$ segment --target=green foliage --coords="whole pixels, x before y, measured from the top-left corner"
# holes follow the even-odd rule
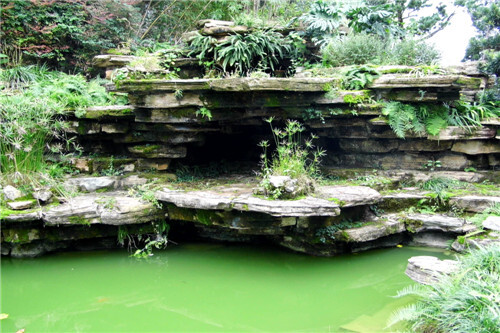
[[[428,160],[425,164],[424,162],[423,168],[429,170],[429,171],[433,171],[437,170],[437,169],[442,167],[442,165],[441,161],[437,160]]]
[[[115,102],[114,97],[110,96],[101,85],[99,81],[86,82],[82,75],[69,75],[62,73],[48,72],[33,65],[27,69],[18,70],[27,74],[21,79],[14,81],[18,90],[3,89],[0,93],[0,173],[4,174],[9,182],[24,183],[32,187],[37,187],[41,183],[50,183],[46,176],[51,175],[55,177],[60,176],[60,168],[56,165],[47,163],[44,155],[57,153],[60,158],[65,159],[66,153],[80,150],[74,139],[67,136],[63,130],[66,125],[64,121],[71,109],[78,110],[88,106],[110,104]]]
[[[344,73],[341,84],[343,89],[352,90],[359,90],[363,89],[373,82],[374,79],[381,75],[375,68],[369,66],[363,65],[365,66],[359,66],[349,69]]]
[[[311,10],[298,18],[306,25],[306,35],[314,42],[319,45],[324,46],[328,40],[338,35],[338,29],[345,19],[341,4],[336,2],[319,0],[311,4]]]
[[[160,186],[158,179],[151,181],[144,184],[131,187],[128,192],[129,196],[138,197],[145,201],[150,202],[157,208],[161,209],[162,205],[157,199],[155,195],[156,191],[161,189],[161,184]]]
[[[470,184],[463,182],[454,179],[442,177],[432,177],[432,178],[422,183],[419,187],[424,190],[433,192],[432,198],[436,200],[439,204],[446,204],[446,202],[450,196],[449,192],[454,189],[459,189],[468,188]]]
[[[417,302],[402,308],[393,313],[387,326],[391,326],[399,322],[405,322],[407,328],[413,332],[497,332],[500,325],[500,245],[492,245],[488,247],[473,250],[467,255],[458,258],[459,264],[457,272],[450,275],[440,277],[439,282],[428,286],[411,286],[398,292],[397,297],[403,297],[409,295],[417,297]]]
[[[304,111],[302,113],[302,117],[304,121],[317,120],[322,121],[320,122],[325,123],[325,120],[323,116],[322,111],[312,107],[310,108],[304,109]]]
[[[407,132],[410,131],[417,134],[429,133],[431,135],[435,135],[439,134],[440,130],[447,127],[448,123],[448,115],[445,108],[437,105],[423,105],[415,106],[410,104],[406,104],[398,102],[387,102],[382,110],[382,114],[388,118],[389,124],[397,136],[404,139]]]
[[[130,226],[119,226],[117,238],[120,245],[124,246],[126,241],[129,252],[135,251],[131,256],[140,259],[149,258],[147,257],[153,256],[153,250],[164,248],[168,245],[168,234],[170,227],[164,219],[156,222],[152,222],[153,232],[150,232],[151,229],[145,230],[142,228],[133,228]]]
[[[350,34],[344,37],[332,39],[321,51],[324,65],[336,67],[351,65],[359,65],[371,63],[374,64],[380,64],[386,55],[386,43],[382,39],[377,36],[371,35],[364,33],[358,34]]]
[[[205,118],[209,120],[209,121],[211,120],[213,116],[212,115],[211,110],[205,107],[202,107],[196,111],[196,115],[199,116],[200,116],[205,119]]]
[[[403,40],[399,40],[394,43],[388,55],[386,63],[396,65],[406,65],[410,66],[425,65],[432,65],[439,61],[440,57],[440,53],[435,47],[424,42],[412,39],[407,39]]]
[[[217,64],[225,72],[229,72],[234,71],[240,75],[244,75],[250,72],[259,66],[267,71],[273,72],[284,59],[296,56],[296,50],[297,46],[293,39],[284,37],[280,33],[269,30],[256,30],[246,34],[238,34],[232,35],[225,41],[221,43],[217,43],[213,37],[198,35],[192,40],[190,45],[192,49],[190,56],[194,55],[199,59],[201,63],[208,63],[209,66]],[[213,59],[217,63],[211,63]]]
[[[491,206],[485,209],[483,212],[476,214],[472,217],[468,219],[468,221],[474,224],[479,228],[482,229],[482,223],[490,216],[500,216],[500,203],[496,203]]]
[[[392,4],[384,4],[386,5],[368,6],[362,6],[350,9],[346,14],[346,16],[349,21],[349,27],[358,33],[365,33],[377,35],[385,39],[392,37],[398,37],[403,35],[404,33],[399,24],[396,24]]]
[[[422,65],[431,65],[439,61],[440,55],[434,46],[427,44],[423,41],[419,41],[412,39],[384,39],[377,35],[364,33],[353,33],[346,36],[333,39],[321,50],[324,64],[328,66],[340,66],[365,64],[396,65],[407,65],[411,66]]]
[[[464,60],[478,60],[483,57],[487,60],[487,64],[484,70],[500,76],[500,6],[496,0],[456,0],[455,3],[466,8],[471,16],[474,27],[478,30],[479,36],[472,38],[469,43]]]
[[[355,228],[362,226],[364,224],[361,222],[353,222],[350,220],[342,220],[341,222],[322,228],[316,229],[315,235],[321,243],[325,243],[330,240],[335,240],[336,236],[335,234],[339,231],[346,229]]]
[[[116,47],[120,42],[130,37],[133,31],[129,25],[139,18],[137,9],[121,1],[61,0],[57,1],[2,1],[2,9],[1,14],[2,28],[0,32],[1,45],[0,52],[9,56],[10,65],[18,64],[20,59],[14,60],[13,54],[22,52],[23,61],[46,62],[55,67],[60,67],[68,70],[85,69],[88,65],[91,56],[99,53],[106,48]]]
[[[295,195],[305,195],[311,190],[312,178],[317,177],[319,170],[319,164],[325,152],[319,149],[311,153],[310,152],[314,147],[312,141],[318,137],[311,135],[310,139],[305,141],[305,147],[302,146],[301,134],[305,130],[302,124],[293,120],[288,120],[284,129],[272,128],[273,117],[266,120],[270,125],[276,147],[276,151],[270,159],[267,155],[267,148],[270,146],[268,141],[262,141],[259,145],[265,150],[261,156],[262,171],[261,172],[262,180],[260,185],[264,188],[266,195],[271,195],[275,200],[284,197],[284,193],[275,192],[269,182],[269,176],[287,176],[298,180],[300,190]]]
[[[464,100],[460,100],[450,104],[445,105],[448,110],[449,116],[448,123],[453,126],[458,126],[471,132],[477,128],[481,127],[481,121],[484,119],[500,116],[500,108],[498,105],[498,101],[494,102],[481,103],[475,102],[472,103]]]
[[[51,74],[50,73],[45,65],[40,66],[36,65],[30,65],[26,66],[15,66],[10,68],[0,69],[0,82],[6,86],[0,86],[0,89],[6,88],[9,89],[18,89],[23,88],[32,83],[38,81],[49,78]]]

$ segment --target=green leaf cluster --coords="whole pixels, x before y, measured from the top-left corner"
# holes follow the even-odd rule
[[[197,57],[201,63],[220,66],[223,72],[234,71],[240,75],[244,75],[257,68],[272,72],[287,58],[293,57],[296,45],[292,39],[284,37],[279,33],[271,30],[256,30],[246,34],[236,34],[232,35],[225,41],[221,43],[217,43],[216,39],[209,36],[197,35],[191,42],[190,46],[192,50],[189,55]]]
[[[500,247],[497,243],[487,247],[471,250],[469,254],[458,258],[459,263],[457,271],[449,275],[440,276],[439,282],[427,286],[415,285],[406,288],[398,292],[397,297],[411,296],[417,297],[417,301],[394,312],[389,320],[388,327],[400,322],[404,322],[407,329],[413,332],[479,332],[490,333],[497,332],[500,325]]]

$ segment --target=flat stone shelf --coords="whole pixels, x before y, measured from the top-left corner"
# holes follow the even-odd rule
[[[138,224],[155,221],[164,218],[164,214],[150,202],[146,202],[138,198],[127,196],[127,192],[115,191],[117,192],[93,193],[85,195],[81,195],[71,199],[66,203],[52,208],[42,213],[42,219],[45,225],[76,225],[80,224],[87,225],[92,224],[121,225]]]
[[[252,189],[246,186],[239,186],[235,185],[225,189],[216,189],[201,191],[182,191],[165,189],[161,191],[156,191],[156,196],[159,201],[173,204],[178,207],[194,209],[213,210],[235,210],[249,212],[264,213],[272,216],[279,217],[290,216],[290,217],[313,216],[334,216],[339,215],[340,211],[339,205],[334,202],[323,199],[308,197],[298,200],[269,200],[253,196]]]
[[[187,90],[206,90],[232,92],[267,91],[289,91],[312,92],[324,92],[329,90],[329,87],[334,86],[339,83],[340,79],[335,77],[321,78],[304,78],[300,77],[284,78],[253,78],[246,77],[242,78],[218,79],[190,79],[168,80],[161,79],[141,80],[124,80],[120,82],[120,90],[130,92],[174,91],[178,89]],[[412,88],[418,87],[435,88],[444,88],[459,89],[465,87],[472,89],[478,89],[482,82],[482,78],[471,77],[460,75],[433,75],[417,77],[410,74],[385,74],[374,80],[368,88],[375,89]]]

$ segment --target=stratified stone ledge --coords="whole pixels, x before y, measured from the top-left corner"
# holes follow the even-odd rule
[[[126,192],[106,192],[108,193],[82,195],[71,199],[66,203],[48,210],[42,214],[42,219],[46,225],[58,225],[62,224],[69,225],[85,225],[96,224],[119,225],[137,224],[141,223],[152,222],[159,219],[164,218],[164,214],[150,202],[144,202],[138,198],[128,197]]]
[[[165,189],[161,191],[156,191],[156,198],[160,201],[174,204],[178,207],[194,209],[217,210],[235,210],[249,212],[262,213],[277,217],[289,216],[293,217],[312,216],[335,216],[340,214],[339,206],[334,202],[318,198],[308,197],[298,200],[269,200],[253,196],[248,188],[240,187],[234,187],[231,192],[222,193],[217,191],[178,191]]]
[[[385,221],[374,222],[368,225],[357,228],[346,229],[342,231],[342,236],[349,242],[366,242],[378,239],[393,234],[402,233],[406,231],[405,227],[403,223],[395,219],[389,219]]]

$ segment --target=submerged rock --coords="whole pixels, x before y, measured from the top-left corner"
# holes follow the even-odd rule
[[[441,260],[435,257],[429,256],[417,256],[409,258],[405,274],[413,280],[421,284],[431,285],[439,281],[443,275],[447,275],[456,272],[458,268],[458,262],[454,260]]]

